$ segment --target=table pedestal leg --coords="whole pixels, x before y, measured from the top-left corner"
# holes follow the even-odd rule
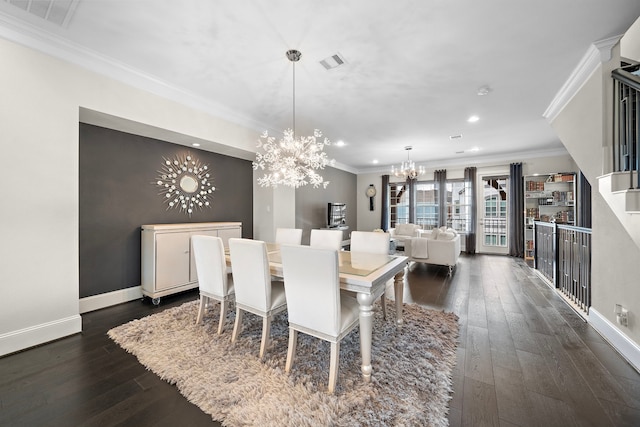
[[[396,302],[396,322],[397,326],[401,326],[403,323],[403,319],[402,315],[403,309],[403,289],[404,285],[403,281],[405,273],[404,268],[394,276],[395,304]]]
[[[366,382],[370,381],[372,372],[371,357],[373,318],[373,308],[374,296],[369,294],[357,293],[357,300],[360,308],[359,317],[359,326],[360,340],[362,363],[361,367],[363,378]]]

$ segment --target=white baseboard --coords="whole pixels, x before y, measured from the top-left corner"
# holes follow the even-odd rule
[[[608,341],[639,373],[640,371],[640,346],[629,338],[617,327],[596,310],[590,307],[588,321],[592,327],[602,335],[604,339]]]
[[[81,298],[79,302],[79,310],[80,314],[92,311],[130,301],[143,298],[141,286],[134,286],[136,287],[127,288],[102,294]]]
[[[12,353],[81,332],[82,330],[82,320],[80,315],[74,315],[66,318],[56,320],[0,335],[0,356]]]

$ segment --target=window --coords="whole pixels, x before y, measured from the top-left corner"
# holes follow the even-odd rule
[[[396,224],[409,223],[409,200],[408,185],[405,183],[389,183],[389,189],[390,203],[389,210],[390,228],[395,228]]]
[[[394,228],[396,224],[409,222],[409,213],[411,209],[415,209],[415,223],[428,230],[441,225],[445,225],[454,229],[460,233],[466,233],[470,230],[471,206],[471,194],[473,190],[468,187],[462,179],[446,180],[445,195],[445,205],[440,207],[438,184],[434,181],[419,181],[415,183],[415,206],[410,206],[409,187],[406,183],[389,183],[390,202],[389,211],[389,227]],[[446,224],[439,224],[439,215],[442,208],[446,214]]]
[[[438,225],[439,212],[438,195],[437,187],[435,182],[432,181],[428,182],[418,182],[416,185],[416,224],[420,225],[423,229],[432,229]]]
[[[507,183],[506,178],[493,178],[489,179],[485,179],[484,192],[484,218],[483,222],[484,246],[507,247],[507,195],[506,187]]]
[[[469,222],[471,217],[471,202],[470,191],[467,191],[464,180],[447,180],[446,187],[447,191],[446,196],[446,211],[447,213],[446,222],[447,227],[451,227],[460,233],[468,233],[470,226]]]

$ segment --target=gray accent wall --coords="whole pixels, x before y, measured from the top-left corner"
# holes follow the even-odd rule
[[[243,223],[243,237],[253,237],[253,174],[251,162],[218,154],[100,127],[81,123],[79,141],[79,289],[81,298],[141,285],[140,242],[141,224],[234,221]],[[188,153],[209,166],[216,190],[214,194],[211,207],[193,213],[191,217],[174,209],[168,210],[155,184],[163,160]]]
[[[338,169],[328,167],[320,173],[325,180],[331,181],[326,189],[317,188],[307,185],[296,190],[295,197],[295,228],[303,228],[303,244],[308,244],[311,228],[326,228],[327,206],[329,202],[340,203],[346,203],[346,222],[349,228],[343,234],[343,239],[348,239],[350,232],[357,229],[357,200],[356,196],[357,184],[357,175]]]

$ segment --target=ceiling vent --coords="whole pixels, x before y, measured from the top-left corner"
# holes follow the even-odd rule
[[[451,140],[455,140],[463,138],[462,137],[462,135],[460,134],[456,135],[452,135],[448,138]]]
[[[5,2],[21,9],[29,13],[54,24],[66,28],[69,24],[72,17],[80,1],[81,0],[4,0]]]
[[[336,53],[336,54],[330,56],[320,61],[320,64],[327,70],[331,70],[339,67],[345,64],[346,62],[344,58],[340,53]]]

